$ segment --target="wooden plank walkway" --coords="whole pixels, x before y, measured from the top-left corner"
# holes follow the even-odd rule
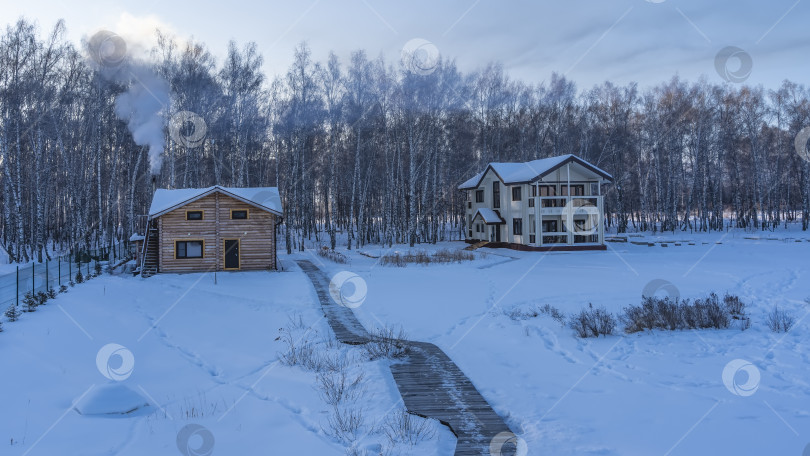
[[[408,412],[423,417],[436,419],[450,428],[458,440],[454,456],[491,456],[490,445],[493,438],[503,432],[512,433],[504,421],[491,407],[463,372],[443,351],[433,344],[422,342],[408,341],[410,350],[408,357],[391,365],[391,371]],[[366,344],[371,337],[350,309],[333,303],[329,294],[329,278],[308,260],[299,260],[298,264],[311,280],[330,324],[340,342],[352,344]],[[508,450],[505,446],[503,456],[507,454]]]
[[[361,345],[366,343],[370,340],[370,336],[366,330],[355,316],[350,308],[338,304],[333,301],[330,295],[329,289],[330,279],[319,269],[311,262],[307,260],[299,260],[297,263],[310,279],[317,293],[322,308],[331,328],[335,334],[337,340],[343,343],[354,345]]]

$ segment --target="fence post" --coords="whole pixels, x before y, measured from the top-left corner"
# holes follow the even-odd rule
[[[15,295],[16,295],[15,307],[20,305],[19,304],[19,266],[17,266],[16,269],[16,291]]]
[[[68,264],[69,266],[69,278],[68,276],[69,282],[72,281],[72,264],[69,260]]]
[[[61,257],[57,257],[58,269],[58,279],[57,281],[59,286],[61,287]]]
[[[35,262],[32,262],[32,267],[31,265],[32,273],[32,296],[36,295],[35,288]]]
[[[46,258],[46,292],[50,289],[49,278],[49,260],[50,259]]]

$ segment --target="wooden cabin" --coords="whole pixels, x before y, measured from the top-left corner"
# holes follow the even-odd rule
[[[467,241],[478,246],[505,247],[522,250],[604,250],[604,213],[602,187],[614,180],[609,173],[578,157],[569,154],[521,163],[489,163],[485,169],[459,186],[465,194]]]
[[[282,221],[283,212],[278,191],[276,187],[244,188],[233,188],[215,186],[202,189],[159,189],[155,192],[148,215],[146,235],[143,244],[140,265],[141,275],[145,277],[162,272],[198,272],[278,269],[276,242],[277,227]]]

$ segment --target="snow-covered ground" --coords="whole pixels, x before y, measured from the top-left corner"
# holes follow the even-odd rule
[[[288,272],[219,273],[215,285],[211,274],[160,275],[147,279],[108,275],[79,285],[17,322],[5,323],[0,339],[0,389],[5,392],[0,410],[0,455],[65,454],[103,455],[178,454],[177,437],[189,434],[188,424],[202,425],[216,439],[213,454],[344,454],[344,445],[324,432],[329,408],[319,396],[313,372],[277,363],[284,342],[275,339],[296,313],[322,339],[329,331],[306,276],[291,265],[296,257],[306,257],[331,274],[347,269],[362,276],[368,287],[364,302],[354,311],[368,329],[400,325],[411,339],[433,342],[446,351],[527,444],[531,455],[629,455],[800,454],[810,440],[810,352],[807,339],[810,289],[810,234],[783,230],[754,240],[747,233],[661,235],[630,240],[686,241],[666,247],[615,243],[602,252],[546,253],[480,249],[474,261],[448,265],[385,267],[353,250],[348,265],[335,264],[310,252],[281,257]],[[520,320],[508,317],[512,311],[550,304],[570,314],[592,303],[618,313],[625,305],[638,303],[644,287],[655,278],[670,281],[685,298],[703,297],[712,291],[736,293],[747,303],[753,326],[744,332],[739,329],[641,333],[582,340],[547,315]],[[379,454],[379,419],[402,405],[385,361],[358,362],[367,392],[359,402],[367,422],[360,446]],[[103,395],[96,388],[122,384],[151,404],[124,417],[81,415],[72,409],[74,400]],[[128,377],[119,382],[105,378],[97,366],[98,351],[111,342],[131,351],[135,366]],[[734,359],[748,360],[760,374],[757,391],[747,396],[733,394],[722,381],[723,369]],[[400,454],[452,454],[453,436],[438,425],[435,439],[417,446],[399,448]],[[776,305],[795,314],[798,324],[788,335],[770,333],[765,324],[766,314]],[[126,376],[126,358],[112,357],[106,374]],[[390,250],[375,245],[360,250],[375,257]],[[419,248],[463,248],[461,241]],[[348,356],[362,356],[358,348],[342,347]],[[205,433],[196,433],[192,446],[204,443]],[[738,386],[747,382],[744,372],[735,377]]]
[[[313,372],[279,363],[279,353],[285,351],[279,328],[290,328],[290,317],[299,315],[305,326],[294,332],[296,339],[323,340],[329,331],[307,277],[301,272],[218,273],[216,286],[212,274],[160,275],[146,279],[121,276],[103,276],[78,285],[17,322],[5,322],[0,338],[0,388],[4,392],[0,412],[0,455],[112,455],[179,454],[177,439],[187,425],[201,425],[214,438],[213,454],[253,455],[266,454],[345,455],[345,445],[322,430],[328,426],[329,406],[319,397]],[[404,408],[386,362],[358,362],[365,392],[358,405],[366,416],[360,447],[374,449],[387,441],[377,430],[384,422],[384,417]],[[437,437],[413,448],[414,454],[446,454],[456,444],[452,434],[437,423],[431,423]],[[132,391],[143,397],[151,406],[125,415],[81,415],[73,408],[76,401],[83,409],[105,409],[130,402]],[[195,432],[190,439],[190,448],[206,451],[206,433]],[[363,359],[358,349],[340,347],[351,359]],[[97,366],[99,352],[109,344],[118,344],[127,350],[105,349]],[[122,381],[105,378],[103,372]],[[84,406],[89,398],[97,402]]]
[[[509,425],[528,443],[529,454],[592,455],[800,454],[810,442],[810,318],[804,318],[810,310],[805,300],[810,294],[810,234],[779,231],[766,235],[735,232],[724,234],[673,234],[629,238],[636,241],[669,241],[668,247],[613,243],[603,252],[542,253],[483,249],[489,257],[462,265],[395,268],[376,266],[375,260],[354,254],[351,268],[367,281],[367,300],[355,311],[367,327],[400,324],[411,338],[433,342],[446,351],[467,374]],[[584,340],[575,338],[572,331],[546,316],[516,321],[506,315],[513,309],[528,309],[550,304],[570,314],[592,303],[618,313],[626,304],[638,304],[645,286],[655,278],[670,281],[685,298],[705,297],[710,292],[738,294],[747,304],[753,327],[744,332],[739,329],[642,333]],[[726,365],[737,358],[751,362],[761,374],[757,392],[749,396],[733,395],[721,378]],[[776,305],[793,313],[798,323],[788,335],[771,333],[765,324],[766,314]],[[740,372],[735,378],[738,385],[746,384],[746,373]],[[366,249],[375,256],[386,250]],[[458,247],[458,242],[437,247]],[[325,264],[334,271],[341,266]]]

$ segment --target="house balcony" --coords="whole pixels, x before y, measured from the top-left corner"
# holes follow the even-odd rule
[[[589,214],[600,215],[602,208],[603,196],[550,196],[546,197],[534,197],[538,200],[534,205],[540,208],[540,214],[547,216],[561,216],[566,211],[573,212],[578,215],[580,214],[584,215]]]
[[[545,196],[535,198],[534,208],[537,225],[533,231],[537,233],[535,245],[546,246],[604,245],[604,227],[603,196]],[[545,223],[553,224],[554,230],[542,231]]]

